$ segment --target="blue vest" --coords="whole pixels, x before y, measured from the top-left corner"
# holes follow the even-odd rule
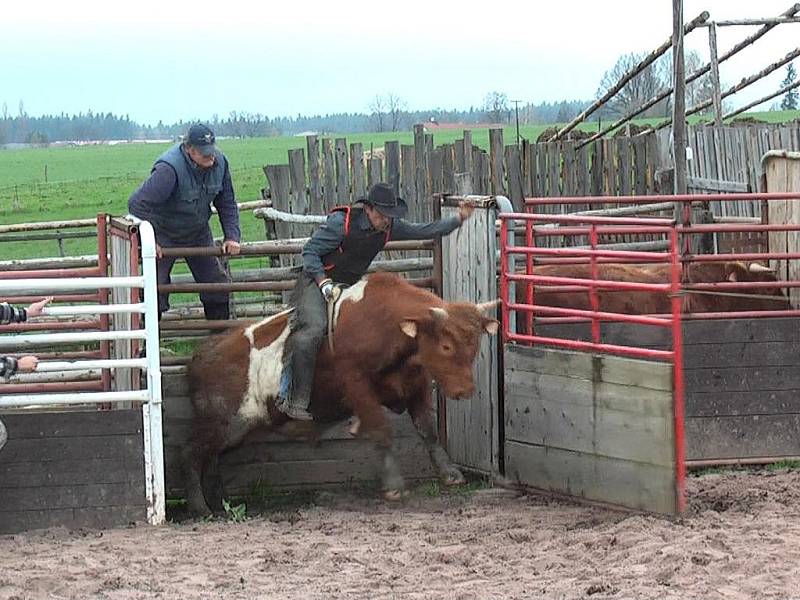
[[[208,228],[208,222],[212,213],[210,204],[222,190],[226,159],[220,152],[216,151],[215,165],[209,169],[200,169],[185,155],[180,143],[165,151],[154,163],[162,162],[168,164],[174,169],[177,176],[177,185],[167,203],[152,215],[153,224],[156,231],[175,241],[190,242]]]

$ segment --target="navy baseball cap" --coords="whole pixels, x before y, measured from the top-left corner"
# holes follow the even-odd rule
[[[185,142],[190,145],[195,147],[205,156],[210,156],[214,154],[216,150],[215,141],[215,136],[212,130],[207,126],[201,123],[191,125],[185,137]]]

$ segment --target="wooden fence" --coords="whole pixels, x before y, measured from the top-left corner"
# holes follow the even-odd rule
[[[672,193],[672,188],[657,175],[673,168],[669,128],[640,135],[603,138],[593,141],[565,141],[538,143],[504,144],[502,128],[490,129],[488,152],[474,145],[471,131],[465,130],[462,137],[453,143],[434,147],[432,135],[425,132],[423,124],[414,127],[414,144],[402,145],[396,141],[386,141],[382,152],[365,152],[362,143],[348,144],[346,138],[322,139],[315,135],[308,136],[306,149],[289,150],[287,164],[264,166],[270,196],[276,209],[297,214],[323,214],[338,204],[346,204],[364,196],[370,184],[385,180],[409,203],[409,219],[423,221],[432,218],[430,197],[435,193],[455,194],[461,192],[457,185],[457,174],[469,173],[471,193],[509,196],[516,210],[521,210],[525,197],[616,196]],[[745,126],[693,126],[688,128],[690,190],[697,193],[759,191],[761,183],[761,158],[767,151],[779,149],[800,150],[800,127],[796,125],[753,124]],[[714,215],[724,217],[760,217],[760,206],[756,203],[732,203],[712,204]],[[279,238],[301,237],[308,234],[308,226],[294,225],[277,232]],[[604,207],[587,202],[587,206],[575,210]]]

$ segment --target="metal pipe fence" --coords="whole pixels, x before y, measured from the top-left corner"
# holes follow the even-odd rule
[[[0,398],[0,408],[21,410],[45,407],[55,408],[76,405],[111,405],[134,402],[142,403],[144,430],[144,457],[146,500],[148,521],[154,525],[165,521],[164,457],[161,415],[161,371],[160,367],[155,258],[156,250],[154,233],[149,223],[137,223],[142,247],[142,275],[129,277],[66,277],[63,273],[55,274],[55,278],[0,279],[0,295],[19,300],[32,290],[56,293],[67,290],[92,291],[96,293],[77,295],[78,300],[94,300],[95,304],[80,306],[55,306],[44,309],[45,316],[105,315],[120,314],[145,315],[144,328],[110,330],[107,322],[98,331],[27,333],[0,337],[0,349],[26,353],[30,347],[51,347],[63,344],[101,343],[101,353],[75,353],[81,357],[76,360],[41,360],[35,372],[44,373],[92,372],[98,370],[104,373],[120,369],[141,369],[146,373],[144,389],[109,390],[106,377],[94,383],[70,382],[10,384],[3,392],[14,390],[22,393],[4,393]],[[107,342],[116,340],[144,340],[150,350],[145,358],[109,359]],[[128,290],[143,295],[143,303],[108,303],[108,290]],[[94,274],[104,274],[107,267],[106,248],[106,218],[98,218],[98,244],[102,271]]]

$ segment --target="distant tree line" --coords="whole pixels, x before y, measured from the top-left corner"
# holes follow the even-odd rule
[[[425,110],[407,110],[405,101],[393,94],[376,96],[369,104],[367,113],[337,113],[321,115],[301,115],[271,118],[264,114],[234,111],[224,118],[216,115],[204,120],[211,125],[217,135],[223,137],[263,137],[309,133],[330,134],[409,130],[414,124],[435,121],[439,123],[462,123],[466,125],[514,123],[515,109],[504,92],[492,92],[486,95],[483,105],[462,110],[437,108]],[[192,120],[168,124],[161,121],[154,125],[142,124],[133,121],[126,115],[88,111],[86,113],[30,116],[20,101],[18,112],[12,116],[4,103],[0,109],[0,144],[17,143],[43,144],[60,141],[163,139],[177,139],[184,134]],[[571,100],[567,101],[517,104],[517,113],[521,124],[541,124],[568,121],[580,112],[589,102]]]

